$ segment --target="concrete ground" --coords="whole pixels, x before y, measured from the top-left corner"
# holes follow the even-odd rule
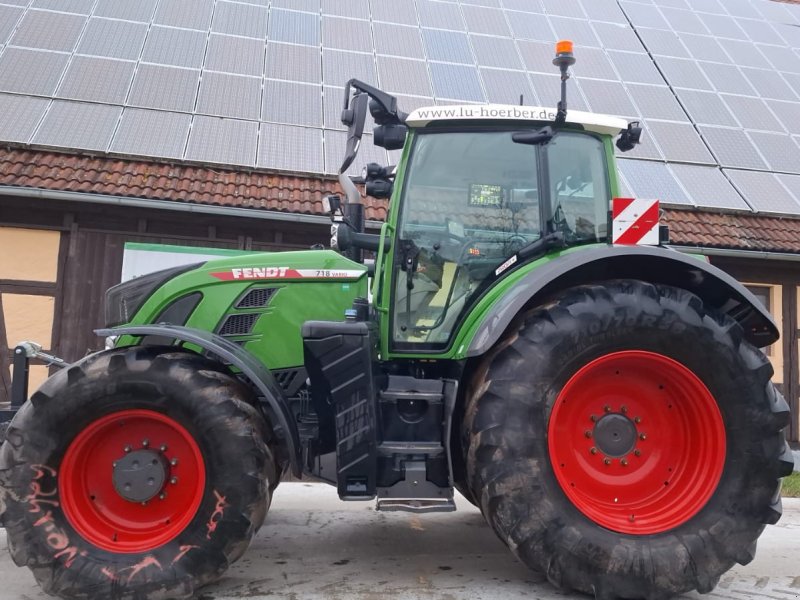
[[[197,600],[285,599],[290,600],[456,600],[556,600],[587,600],[586,596],[558,592],[538,575],[521,566],[488,528],[479,512],[462,498],[457,499],[459,509],[456,513],[425,515],[375,512],[373,503],[340,503],[334,488],[322,484],[284,483],[278,488],[270,514],[247,554],[216,584],[202,590]],[[800,599],[800,500],[784,499],[784,516],[777,526],[768,527],[761,539],[756,559],[750,565],[733,568],[710,595],[686,594],[681,599],[774,600]],[[39,590],[27,569],[16,569],[5,550],[0,550],[0,600],[42,600],[49,598]],[[5,547],[5,532],[0,528],[0,548]]]

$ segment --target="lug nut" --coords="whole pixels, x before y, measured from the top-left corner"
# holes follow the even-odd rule
[[[621,413],[626,414],[628,410],[626,405],[622,405],[620,409]]]
[[[608,413],[611,412],[611,407],[609,405],[605,405],[604,408],[604,412]]]
[[[592,422],[596,422],[598,420],[596,415],[592,414],[590,417],[590,419]]]
[[[128,453],[132,451],[132,447],[130,445],[126,445],[128,446],[125,446],[124,451],[126,453]]]
[[[596,447],[592,447],[591,449],[590,447],[590,452],[592,455],[596,455],[598,452],[597,448]]]
[[[590,430],[586,430],[585,433],[585,437],[587,438],[591,438],[592,436],[592,431]]]
[[[622,460],[621,458],[620,464],[623,466],[627,466],[628,464],[628,463],[627,459],[623,458]]]
[[[160,500],[164,500],[165,499],[167,495],[166,492],[161,492],[163,493],[159,494],[159,498]]]
[[[637,449],[634,450],[634,455],[638,457],[641,456],[641,451]]]
[[[116,468],[117,466],[117,462],[112,462],[112,468]]]
[[[144,501],[142,502],[141,503],[142,506],[147,506],[147,501]]]
[[[647,437],[646,433],[640,433],[639,438],[639,439],[643,441],[647,439]]]
[[[605,465],[610,465],[612,461],[611,460],[610,458],[605,458],[603,462],[604,462]]]
[[[162,453],[166,452],[167,448],[167,446],[166,444],[162,444],[159,449]]]
[[[641,419],[642,420],[640,416],[636,416],[634,419],[634,422],[638,424],[639,423],[641,423]]]
[[[177,466],[178,464],[178,459],[176,458],[172,458],[170,462],[171,465],[173,466]]]
[[[170,482],[173,486],[174,485],[178,483],[178,478],[173,476],[170,480]]]
[[[149,441],[149,440],[145,438],[145,439],[142,440],[142,446],[145,448],[149,447],[150,442]]]

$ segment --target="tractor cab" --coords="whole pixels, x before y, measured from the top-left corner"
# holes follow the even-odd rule
[[[555,249],[607,241],[609,233],[609,208],[617,189],[614,159],[614,137],[620,149],[629,150],[640,140],[641,128],[620,118],[577,111],[567,111],[566,86],[569,66],[574,63],[571,44],[560,42],[554,62],[562,72],[562,97],[556,108],[502,105],[464,105],[419,108],[410,114],[399,112],[395,98],[354,79],[347,84],[343,122],[350,127],[348,150],[339,176],[348,203],[333,199],[332,245],[359,261],[362,249],[376,250],[384,246],[377,259],[374,295],[388,334],[382,338],[389,353],[444,352],[451,345],[455,333],[480,297],[500,278]],[[363,213],[360,196],[345,172],[358,151],[367,105],[377,125],[374,132],[375,143],[391,150],[404,149],[396,168],[369,164],[363,173],[367,195],[391,198],[386,228],[379,239],[356,230]]]

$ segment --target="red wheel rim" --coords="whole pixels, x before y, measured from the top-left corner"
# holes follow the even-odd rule
[[[71,525],[86,540],[103,549],[119,553],[133,553],[151,550],[169,542],[185,529],[197,512],[202,499],[205,486],[205,466],[199,447],[189,432],[181,425],[166,415],[148,410],[123,410],[102,417],[92,422],[76,436],[65,453],[59,477],[59,492],[64,512]],[[130,452],[146,448],[159,452],[168,467],[164,484],[157,495],[145,503],[133,502],[121,496],[115,488],[113,480],[114,464]]]
[[[589,363],[572,376],[560,393],[553,407],[548,426],[549,455],[559,484],[569,499],[584,515],[605,528],[627,534],[652,534],[670,530],[688,521],[700,511],[714,492],[722,475],[726,454],[726,437],[723,419],[714,397],[695,374],[677,361],[659,354],[643,351],[621,351],[604,356]]]

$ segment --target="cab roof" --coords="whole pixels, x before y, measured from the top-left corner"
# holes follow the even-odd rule
[[[476,105],[468,105],[432,106],[415,109],[404,121],[410,127],[424,127],[432,123],[468,121],[521,121],[554,122],[556,117],[556,109],[551,107],[492,104]],[[615,135],[628,127],[627,120],[617,117],[574,110],[567,110],[567,123],[581,126],[586,130],[602,134]]]

